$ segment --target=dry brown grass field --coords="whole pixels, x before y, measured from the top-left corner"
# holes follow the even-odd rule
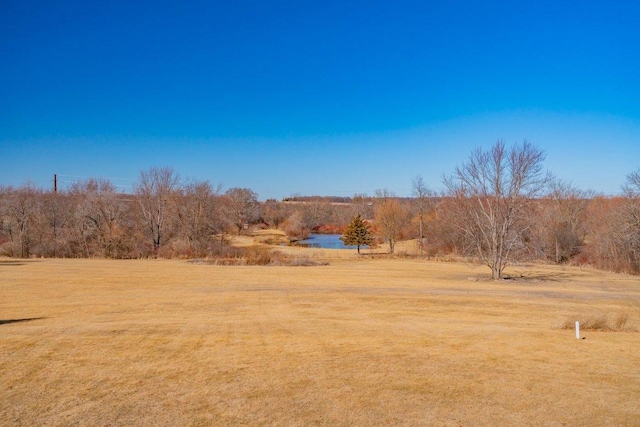
[[[313,267],[213,266],[178,260],[0,260],[0,423],[4,426],[134,426],[260,425],[303,426],[441,425],[446,426],[518,425],[571,426],[640,426],[640,278],[585,269],[550,266],[518,266],[506,270],[517,280],[488,281],[489,268],[469,264],[354,256],[354,251],[314,251],[330,265]],[[582,319],[616,319],[627,316],[619,331],[587,330],[578,341],[573,330],[558,327]]]

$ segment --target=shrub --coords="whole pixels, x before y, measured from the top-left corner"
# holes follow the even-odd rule
[[[580,330],[593,331],[604,331],[608,332],[631,331],[636,331],[636,329],[629,324],[629,317],[628,313],[624,312],[623,313],[606,315],[607,314],[593,314],[584,316],[575,316],[567,317],[556,326],[559,329],[575,329],[575,321],[580,321]]]
[[[288,266],[312,266],[329,265],[325,262],[319,262],[308,257],[293,257],[278,251],[271,251],[267,248],[261,248],[252,247],[248,248],[228,248],[228,250],[218,252],[215,256],[210,256],[205,259],[200,258],[192,260],[192,262],[202,264],[237,266],[255,265]]]

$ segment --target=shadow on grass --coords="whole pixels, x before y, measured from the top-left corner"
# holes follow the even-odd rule
[[[36,318],[32,318],[12,319],[0,319],[0,325],[7,324],[25,322],[36,320],[46,319],[44,318],[46,317],[37,317]]]
[[[26,260],[22,259],[20,260],[0,260],[0,267],[5,266],[21,266],[26,264],[29,263],[40,262],[36,260]]]
[[[527,281],[540,281],[557,282],[572,278],[575,278],[575,274],[568,272],[546,272],[542,273],[534,272],[527,272],[525,273],[504,274],[502,280]]]

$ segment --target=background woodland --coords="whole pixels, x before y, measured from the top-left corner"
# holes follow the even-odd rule
[[[494,190],[475,198],[454,185],[451,177],[444,180],[449,190],[437,195],[426,187],[420,176],[413,181],[413,198],[400,198],[384,189],[372,196],[358,195],[351,197],[296,197],[260,202],[256,193],[247,188],[232,188],[224,191],[208,182],[183,180],[172,168],[154,168],[141,172],[132,193],[120,192],[109,180],[93,179],[78,181],[65,190],[44,190],[27,183],[18,187],[0,187],[0,255],[12,257],[93,257],[116,258],[175,257],[210,257],[223,256],[233,250],[228,243],[229,235],[248,234],[258,228],[275,228],[286,232],[292,242],[313,233],[341,233],[354,216],[359,215],[368,223],[376,243],[394,254],[396,241],[415,239],[419,255],[427,257],[463,256],[477,257],[481,252],[477,240],[470,239],[469,225],[478,214],[473,207],[497,195]],[[640,170],[629,174],[619,196],[604,196],[576,188],[570,184],[548,177],[536,195],[515,194],[527,203],[518,204],[517,226],[508,234],[511,261],[543,260],[547,262],[586,265],[618,272],[640,274]],[[469,162],[455,172],[461,172],[474,161],[473,154]]]

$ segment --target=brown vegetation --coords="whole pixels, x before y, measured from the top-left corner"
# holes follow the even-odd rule
[[[551,177],[543,173],[544,153],[525,140],[522,144],[507,148],[503,141],[499,141],[489,150],[485,151],[478,149],[474,151],[467,162],[457,168],[452,176],[445,178],[444,182],[452,199],[451,209],[452,219],[468,253],[479,257],[491,270],[493,279],[501,279],[504,268],[526,250],[528,245],[526,239],[531,224],[536,200],[542,195]]]
[[[256,230],[267,228],[284,231],[287,237],[265,238],[256,243],[279,244],[302,239],[314,232],[342,234],[351,219],[358,214],[369,224],[375,237],[374,245],[388,244],[388,253],[394,253],[398,244],[404,240],[418,239],[418,253],[424,257],[451,258],[468,256],[489,265],[495,279],[511,263],[542,261],[573,265],[586,265],[613,271],[640,274],[640,171],[629,173],[620,197],[606,197],[581,190],[542,174],[543,153],[527,142],[508,148],[500,140],[490,151],[478,150],[445,181],[449,190],[436,198],[419,177],[413,181],[414,198],[397,198],[386,190],[378,190],[374,198],[359,194],[349,198],[313,197],[295,197],[288,201],[258,203],[258,194],[247,188],[232,188],[223,193],[208,182],[184,181],[170,168],[155,168],[141,172],[134,194],[119,193],[109,181],[91,179],[75,183],[66,190],[47,192],[27,184],[20,187],[0,187],[0,255],[13,257],[196,258],[212,257],[224,251],[233,237],[255,234]]]
[[[558,327],[562,329],[575,329],[575,322],[579,322],[580,330],[587,331],[605,331],[610,332],[629,331],[638,332],[637,328],[633,327],[628,324],[629,318],[629,314],[626,312],[622,312],[617,314],[601,314],[581,315],[575,314],[572,316],[566,318]]]
[[[637,277],[561,266],[511,266],[506,273],[514,280],[490,281],[486,268],[469,264],[357,257],[354,251],[337,251],[344,258],[332,258],[328,266],[298,268],[271,266],[218,266],[171,260],[0,259],[0,328],[2,333],[0,418],[5,426],[42,425],[338,425],[551,425],[635,425],[640,416],[637,398],[640,393],[640,342],[637,329],[640,324],[640,283]],[[584,331],[585,340],[576,340],[573,331],[556,328],[559,319],[581,320],[602,314],[616,316],[621,313],[629,314],[620,332]],[[335,252],[286,247],[287,252],[316,258],[321,255],[334,256]]]

